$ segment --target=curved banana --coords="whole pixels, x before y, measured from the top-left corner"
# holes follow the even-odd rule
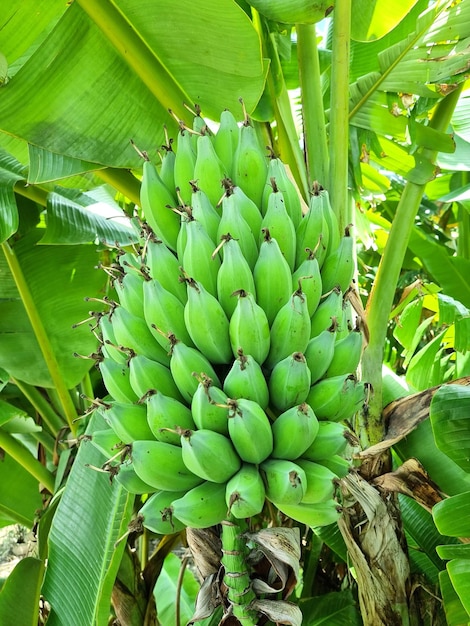
[[[337,422],[332,422],[325,420],[319,422],[318,431],[314,441],[302,455],[305,459],[318,462],[340,454],[346,449],[348,442],[346,435],[348,431],[346,427]]]
[[[225,500],[228,510],[235,518],[240,519],[249,518],[258,514],[262,511],[265,500],[265,489],[263,480],[257,467],[252,464],[244,463],[239,471],[227,482],[225,496]]]
[[[234,292],[232,296],[238,296],[236,306],[230,319],[229,328],[229,334],[233,353],[236,357],[240,348],[246,354],[252,355],[259,365],[263,365],[269,352],[270,344],[270,332],[268,320],[264,311],[256,302],[253,294],[240,289],[238,292]]]
[[[232,166],[232,177],[236,185],[240,186],[248,197],[259,207],[261,207],[263,192],[267,174],[267,162],[259,143],[256,131],[250,123],[248,116],[245,113],[245,119],[240,128],[238,144],[234,154]]]
[[[309,207],[307,212],[303,217],[296,229],[296,258],[295,267],[298,268],[305,258],[305,249],[315,250],[319,265],[321,267],[325,258],[328,245],[329,237],[328,225],[323,214],[322,203],[318,190],[314,185],[312,194],[309,201]]]
[[[172,348],[171,346],[170,370],[177,387],[186,402],[190,404],[199,383],[193,374],[199,374],[203,373],[210,378],[211,378],[216,386],[221,387],[221,383],[216,373],[208,359],[197,350],[186,345],[175,337],[171,337]]]
[[[182,396],[179,391],[169,368],[161,363],[152,360],[142,355],[134,355],[129,362],[129,378],[131,386],[140,399],[150,391],[157,391],[182,401]]]
[[[227,176],[227,172],[222,162],[219,158],[216,153],[210,136],[206,134],[197,137],[197,152],[193,178],[197,183],[198,187],[206,193],[213,206],[217,206],[223,194],[222,186],[222,182]]]
[[[270,401],[273,406],[280,411],[284,411],[307,400],[309,394],[310,388],[311,375],[304,356],[302,353],[296,352],[277,363],[271,373],[268,384],[270,395]]]
[[[278,416],[272,424],[273,443],[274,442],[271,457],[290,460],[295,460],[302,456],[305,451],[313,444],[319,429],[319,423],[311,407],[306,402],[299,405],[292,407]]]
[[[142,273],[138,272],[127,272],[117,280],[114,281],[113,286],[118,296],[120,305],[126,309],[132,314],[136,316],[143,317],[143,286],[146,281]]]
[[[98,367],[100,371],[103,382],[109,394],[117,401],[125,403],[133,403],[140,399],[131,386],[130,381],[129,369],[126,364],[118,363],[107,356],[98,363]]]
[[[181,445],[180,435],[176,432],[174,432],[176,428],[189,429],[194,429],[195,425],[192,416],[192,412],[185,404],[173,397],[157,391],[156,393],[149,394],[146,399],[146,410],[148,426],[152,434],[157,440],[179,446]]]
[[[209,429],[224,435],[228,435],[228,415],[227,396],[222,389],[213,385],[213,381],[207,376],[203,375],[198,378],[198,386],[193,396],[191,404],[191,410],[193,419],[198,429]]]
[[[335,319],[330,327],[310,339],[304,354],[311,374],[311,383],[312,385],[322,378],[325,374],[332,361],[335,350],[336,330],[337,324]]]
[[[237,121],[232,113],[227,109],[221,112],[219,127],[214,138],[214,148],[219,158],[223,164],[230,177],[232,174],[232,169],[234,153],[238,144],[239,136],[239,127]]]
[[[170,292],[180,300],[184,305],[187,299],[186,286],[180,282],[179,278],[181,273],[180,268],[181,264],[173,252],[162,242],[149,239],[145,242],[143,261],[149,269],[150,277],[159,281],[163,288]]]
[[[252,270],[258,257],[258,244],[254,234],[249,224],[240,212],[238,208],[235,195],[226,191],[222,198],[222,213],[217,234],[217,239],[221,240],[223,236],[228,234],[237,240],[244,256],[250,268]]]
[[[154,436],[147,422],[147,414],[145,405],[125,402],[114,401],[98,410],[106,422],[120,439],[124,443],[131,443],[140,439],[144,439],[151,440]]]
[[[293,271],[296,258],[296,234],[293,222],[287,211],[286,206],[282,192],[277,187],[276,180],[272,177],[270,184],[272,188],[272,192],[269,196],[266,212],[262,220],[261,229],[265,228],[269,229],[271,236],[275,238],[292,272]],[[263,239],[262,231],[259,236],[259,244]]]
[[[143,519],[143,525],[152,532],[161,535],[170,535],[181,531],[185,528],[185,524],[178,519],[174,514],[171,506],[173,501],[183,497],[188,491],[156,491],[144,504],[139,510],[139,514]]]
[[[220,219],[220,215],[214,207],[206,193],[201,189],[199,187],[195,181],[190,181],[192,189],[191,204],[191,211],[193,218],[200,222],[204,227],[209,236],[214,242],[217,241],[217,235]]]
[[[237,357],[234,361],[224,380],[223,391],[229,398],[236,399],[244,398],[256,402],[265,410],[269,403],[269,392],[265,377],[261,367],[251,355],[245,353],[240,349]]]
[[[322,278],[318,261],[313,250],[306,249],[306,257],[292,275],[292,289],[295,290],[299,287],[299,281],[301,281],[302,288],[307,298],[307,303],[309,315],[311,318],[320,303],[322,292]]]
[[[201,283],[212,296],[216,297],[217,293],[217,276],[221,263],[219,255],[212,255],[216,246],[201,223],[192,218],[186,225],[187,240],[182,255],[182,265],[186,273],[193,278]]]
[[[324,296],[311,319],[311,337],[315,337],[325,330],[331,327],[332,323],[342,321],[342,314],[343,294],[336,286],[329,294]]]
[[[335,487],[334,481],[338,478],[336,474],[322,464],[317,463],[304,459],[297,459],[296,462],[305,472],[307,483],[307,487],[304,492],[301,502],[308,504],[315,504],[329,500],[334,497]]]
[[[172,293],[164,288],[156,278],[145,282],[143,290],[144,302],[144,312],[143,316],[151,333],[164,350],[168,353],[169,347],[168,333],[172,333],[189,346],[195,346],[189,334],[185,323],[184,314],[185,305]]]
[[[350,419],[363,404],[365,400],[365,387],[364,383],[359,382],[352,373],[347,375],[337,376],[323,379],[313,385],[308,393],[307,402],[311,405],[319,419],[325,419],[331,421],[342,421]]]
[[[341,375],[349,373],[355,373],[361,360],[363,345],[363,336],[358,326],[343,338],[335,343],[333,357],[324,376],[328,377]]]
[[[179,190],[181,197],[185,204],[189,204],[191,200],[191,196],[192,190],[189,182],[194,179],[194,169],[196,161],[196,154],[191,137],[192,133],[189,129],[185,129],[184,125],[180,123],[180,131],[177,138],[177,146],[174,167],[174,175],[175,185]]]
[[[322,278],[323,293],[327,293],[337,285],[344,293],[349,287],[354,275],[355,264],[354,263],[354,237],[351,236],[349,227],[346,227],[344,236],[341,239],[337,248],[327,255],[323,264],[321,272]]]
[[[333,499],[328,501],[315,504],[309,504],[301,503],[293,505],[291,504],[278,504],[278,509],[287,516],[294,520],[306,525],[312,528],[326,526],[336,523],[341,515],[338,503]]]
[[[230,319],[237,305],[237,300],[234,296],[234,292],[242,290],[250,292],[255,296],[255,288],[253,275],[250,267],[244,256],[238,241],[228,233],[222,236],[223,243],[222,250],[223,259],[217,277],[217,293],[218,299],[228,318]]]
[[[181,443],[182,457],[187,468],[194,474],[205,480],[216,483],[224,483],[236,473],[241,468],[241,460],[230,439],[219,433],[208,429],[188,430],[181,431]]]
[[[254,401],[243,398],[236,400],[229,399],[227,403],[229,407],[228,424],[230,438],[239,457],[245,462],[258,464],[265,460],[271,453],[273,446],[273,437],[270,422],[264,411],[259,404]]]
[[[268,165],[267,182],[265,186],[262,201],[262,211],[265,215],[268,205],[268,200],[274,188],[270,184],[271,179],[275,179],[278,189],[282,192],[287,212],[291,219],[295,229],[296,229],[302,219],[302,208],[299,193],[295,185],[287,173],[286,166],[281,160],[272,154],[270,157]]]
[[[292,461],[281,459],[266,459],[260,466],[265,484],[266,497],[277,506],[288,504],[299,504],[301,501],[307,488],[307,480],[304,470],[298,465]]]
[[[220,484],[212,482],[206,481],[190,490],[182,497],[173,501],[171,506],[173,515],[179,520],[187,526],[193,528],[207,528],[218,524],[227,516],[227,507],[225,501],[225,484]]]

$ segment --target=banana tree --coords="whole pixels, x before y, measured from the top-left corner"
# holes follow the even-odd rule
[[[87,439],[104,427],[99,414],[87,412],[94,398],[106,394],[99,372],[93,367],[98,313],[108,306],[109,275],[94,266],[111,267],[116,248],[132,249],[140,235],[133,207],[141,204],[142,153],[168,152],[181,124],[192,126],[196,109],[209,121],[218,121],[222,110],[228,109],[242,122],[241,98],[263,141],[290,166],[293,178],[306,204],[316,184],[327,188],[341,229],[352,224],[358,244],[357,308],[363,303],[368,344],[361,361],[362,378],[370,385],[370,399],[351,425],[360,440],[355,463],[358,470],[341,481],[343,513],[338,524],[307,531],[310,544],[303,552],[303,587],[297,598],[307,624],[327,623],[408,624],[419,615],[423,623],[462,624],[466,589],[435,553],[436,546],[451,540],[441,536],[409,480],[398,488],[391,478],[410,458],[420,460],[424,484],[437,484],[433,493],[455,495],[468,490],[468,475],[439,452],[443,433],[432,434],[425,410],[421,421],[386,432],[384,405],[408,395],[408,411],[427,389],[468,375],[469,269],[467,175],[468,96],[465,83],[469,60],[470,3],[408,1],[395,8],[379,1],[342,0],[294,15],[289,2],[286,15],[268,12],[274,3],[206,0],[194,3],[77,0],[69,6],[54,2],[14,2],[5,10],[0,39],[2,86],[0,90],[3,278],[0,362],[3,383],[0,445],[6,453],[2,484],[2,523],[15,520],[31,527],[39,510],[38,559],[26,562],[31,600],[21,623],[37,622],[38,598],[41,588],[50,623],[107,624],[111,600],[122,624],[155,623],[155,597],[160,623],[173,623],[175,610],[161,599],[173,589],[180,606],[193,603],[198,585],[188,572],[176,583],[174,551],[182,535],[166,533],[149,561],[148,531],[138,540],[139,558],[131,549],[140,533],[133,516],[135,497],[101,470],[106,459]],[[416,576],[443,596],[445,608],[425,619],[423,606],[430,596],[409,593]],[[0,598],[0,613],[8,623],[21,576],[19,570],[6,584]],[[397,373],[407,373],[407,388],[381,371],[384,361]],[[349,585],[351,562],[358,581]],[[291,617],[282,614],[276,621],[289,624]],[[45,581],[41,587],[46,556],[49,561]]]

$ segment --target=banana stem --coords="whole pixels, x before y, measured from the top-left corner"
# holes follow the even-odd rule
[[[245,626],[256,626],[258,621],[256,613],[249,609],[249,604],[256,598],[251,586],[251,582],[246,557],[248,552],[243,533],[247,528],[246,522],[230,516],[222,522],[222,557],[221,562],[225,569],[224,580],[228,590],[228,599],[231,603],[233,615]]]
[[[368,346],[364,353],[362,361],[362,378],[371,384],[373,391],[368,408],[367,415],[358,415],[357,432],[361,433],[361,442],[364,448],[383,440],[384,426],[382,419],[382,364],[388,324],[399,277],[411,233],[426,185],[407,182],[399,202],[386,245],[366,307],[367,321],[370,337]],[[437,105],[429,126],[442,132],[446,132],[461,92],[462,85],[446,97]],[[432,162],[436,161],[437,151],[424,150],[420,152]]]
[[[77,417],[77,414],[72,399],[63,379],[61,371],[42,320],[40,316],[19,262],[12,248],[5,241],[2,246],[8,265],[14,279],[21,298],[34,332],[58,395],[69,427],[72,433],[75,434],[76,428],[74,421]]]
[[[299,73],[303,107],[302,105],[304,145],[309,185],[314,181],[318,181],[323,187],[328,184],[329,157],[321,79],[320,65],[317,44],[317,37],[315,24],[296,24]]]
[[[106,183],[112,186],[120,192],[133,203],[140,206],[140,183],[129,170],[109,167],[97,171],[94,173],[98,176]]]
[[[332,206],[338,218],[341,233],[344,229],[350,222],[349,215],[348,182],[349,116],[349,64],[351,13],[351,0],[337,0],[334,11],[333,30],[330,115],[330,157],[328,189]]]
[[[54,493],[54,475],[43,465],[14,437],[10,434],[0,429],[0,447],[15,460],[29,473],[36,479],[52,494]]]

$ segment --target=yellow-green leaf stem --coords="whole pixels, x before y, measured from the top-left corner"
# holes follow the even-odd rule
[[[328,181],[329,161],[328,143],[326,130],[319,58],[318,54],[316,29],[315,24],[296,24],[299,73],[302,96],[303,108],[303,124],[304,146],[306,159],[309,187],[313,181],[318,181],[321,185],[326,186]]]
[[[173,110],[176,115],[190,126],[192,125],[192,114],[182,105],[191,101],[188,96],[174,80],[163,64],[148,47],[117,7],[110,0],[77,0],[79,4],[103,33],[156,98],[165,108]]]
[[[43,465],[12,435],[0,429],[0,447],[43,485],[51,494],[54,493],[54,478],[51,472]]]
[[[342,233],[346,225],[350,223],[348,191],[349,108],[349,66],[350,44],[351,10],[351,0],[337,0],[334,11],[332,55],[330,120],[330,148],[329,181],[328,188],[332,206],[338,218],[340,229]]]
[[[397,207],[385,248],[369,298],[366,309],[370,339],[362,360],[362,379],[372,384],[373,391],[368,408],[367,415],[360,415],[356,432],[361,433],[363,447],[367,447],[383,440],[384,426],[382,419],[382,363],[388,323],[398,281],[410,236],[426,185],[407,182]],[[446,131],[461,92],[462,85],[444,98],[437,106],[430,122],[431,127],[442,132]],[[421,151],[431,162],[435,162],[438,153],[427,149]]]
[[[105,168],[96,172],[97,176],[120,192],[133,203],[140,206],[140,182],[127,170],[116,168]]]
[[[62,374],[48,336],[37,309],[36,304],[31,293],[15,253],[8,243],[3,243],[2,248],[10,270],[36,337],[62,406],[62,408],[71,432],[75,434],[77,426],[75,422],[77,415],[72,399],[63,379]]]

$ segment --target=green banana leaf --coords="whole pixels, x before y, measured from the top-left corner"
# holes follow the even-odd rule
[[[440,388],[433,397],[430,408],[430,419],[435,440],[438,448],[464,470],[470,474],[470,390],[467,386],[449,384]]]
[[[417,2],[417,0],[407,0],[395,3],[391,3],[386,0],[354,0],[353,5],[354,16],[351,27],[351,36],[353,40],[360,41],[372,41],[381,38],[395,28],[409,12]]]
[[[39,559],[31,557],[27,557],[19,561],[8,578],[0,593],[0,623],[6,626],[10,624],[20,624],[23,626],[35,626],[38,624],[39,602],[41,585],[44,572],[44,563]]]
[[[39,492],[37,479],[29,473],[16,461],[10,455],[5,455],[1,465],[0,496],[0,526],[10,525],[14,523],[20,523],[28,528],[32,528],[35,520],[36,512],[42,510],[42,500]]]
[[[358,626],[362,623],[359,612],[351,591],[347,590],[339,592],[334,592],[300,601],[299,606],[302,610],[304,626]]]

